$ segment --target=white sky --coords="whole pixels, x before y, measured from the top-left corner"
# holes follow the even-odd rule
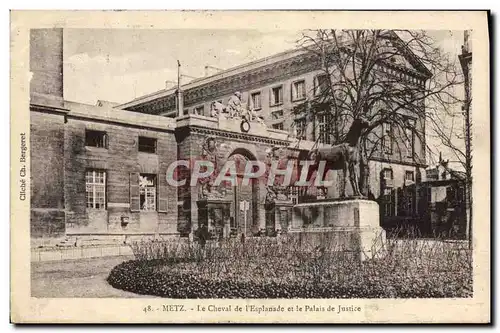
[[[164,89],[166,80],[177,81],[177,58],[181,61],[183,74],[196,77],[203,77],[205,64],[225,69],[296,47],[295,43],[300,35],[300,31],[277,30],[273,31],[245,30],[165,30],[143,29],[65,29],[64,42],[64,99],[94,105],[98,99],[121,103],[127,102],[137,97]],[[455,31],[441,30],[428,32],[448,56],[458,63],[458,56],[463,40],[463,31]],[[434,152],[442,150],[444,158],[455,159],[434,139],[428,136],[428,142]],[[437,154],[428,156],[428,164],[434,164]]]
[[[177,58],[181,61],[183,74],[201,78],[204,74],[204,65],[210,65],[225,69],[283,51],[295,47],[295,42],[300,35],[300,31],[221,30],[178,30],[128,29],[65,29],[64,42],[64,95],[66,100],[94,104],[99,99],[123,103],[138,97],[164,88],[166,80],[177,81]],[[463,42],[463,33],[442,30],[430,32],[447,52],[455,59]]]
[[[98,99],[102,99],[120,103],[129,101],[136,97],[163,89],[167,80],[177,81],[177,58],[181,61],[183,74],[198,77],[203,76],[205,64],[225,69],[277,53],[295,47],[295,40],[299,35],[299,31],[285,31],[261,32],[254,30],[132,30],[118,29],[107,30],[87,29],[66,29],[64,39],[64,96],[66,100],[95,104]]]

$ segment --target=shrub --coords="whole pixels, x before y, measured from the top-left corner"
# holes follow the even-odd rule
[[[137,260],[125,262],[113,268],[107,280],[113,287],[137,293],[173,298],[413,298],[472,297],[472,253],[460,243],[449,243],[440,241],[413,239],[387,241],[384,256],[361,263],[355,256],[340,248],[329,252],[324,248],[335,248],[332,244],[309,246],[306,252],[296,239],[280,238],[248,238],[244,244],[231,240],[220,242],[209,242],[204,249],[196,245],[183,242],[152,242],[133,245]]]

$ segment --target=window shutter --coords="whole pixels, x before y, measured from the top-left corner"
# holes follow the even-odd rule
[[[141,211],[140,210],[140,196],[139,177],[139,173],[135,172],[131,173],[129,177],[130,183],[130,211],[135,212]]]
[[[162,175],[162,176],[158,177],[158,212],[162,213],[166,213],[168,210],[168,187],[166,173],[165,171]]]

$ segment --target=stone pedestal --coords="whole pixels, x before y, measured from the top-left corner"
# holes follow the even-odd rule
[[[382,254],[385,244],[385,231],[380,227],[379,206],[375,201],[356,199],[350,200],[326,200],[295,205],[293,209],[292,222],[290,233],[299,238],[303,245],[316,247],[320,245],[331,251],[342,251],[348,253],[353,253],[361,260],[371,259],[375,256]]]

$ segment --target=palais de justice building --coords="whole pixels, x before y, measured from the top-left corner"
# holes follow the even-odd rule
[[[80,235],[187,235],[201,224],[208,224],[210,230],[226,235],[242,233],[245,228],[247,234],[273,234],[272,230],[283,230],[304,227],[291,224],[291,208],[306,198],[292,185],[270,204],[266,187],[259,183],[241,184],[227,190],[207,193],[202,185],[177,187],[168,185],[165,176],[169,165],[176,160],[192,160],[200,157],[213,159],[218,165],[228,160],[236,161],[282,159],[297,159],[307,153],[316,143],[327,145],[332,142],[328,121],[325,116],[312,117],[307,113],[296,115],[293,109],[304,104],[316,92],[321,75],[317,59],[304,51],[292,50],[226,70],[182,84],[180,92],[173,86],[120,105],[104,101],[89,105],[63,100],[63,32],[60,28],[31,31],[30,68],[33,74],[30,87],[31,225],[32,238]],[[370,161],[370,193],[380,204],[382,224],[398,215],[415,216],[419,205],[418,184],[426,165],[424,144],[414,134],[402,145],[387,142]],[[242,102],[249,104],[266,124],[252,122],[249,131],[241,130],[239,120],[214,116],[212,104],[218,101],[225,105],[236,90],[242,93]],[[430,73],[415,65],[415,56],[410,54],[408,61],[388,63],[383,75],[395,75],[423,89]],[[326,193],[310,187],[307,200],[338,196],[338,190],[334,187]],[[414,119],[414,130],[425,134],[425,120]]]

